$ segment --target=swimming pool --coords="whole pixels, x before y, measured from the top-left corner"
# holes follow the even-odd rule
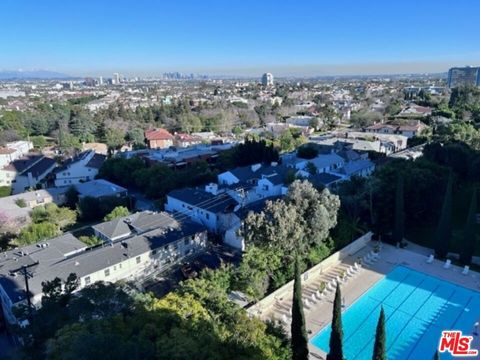
[[[344,354],[347,360],[363,360],[372,358],[375,331],[380,311],[380,306],[383,305],[386,318],[387,348],[387,355],[389,360],[404,359],[431,359],[438,345],[441,331],[451,329],[462,330],[464,334],[472,335],[474,323],[480,320],[480,293],[402,266],[398,266],[378,282],[353,304],[343,312],[342,316],[344,336]],[[330,324],[312,338],[310,343],[328,353],[331,328]],[[441,355],[442,359],[450,358],[447,353]]]

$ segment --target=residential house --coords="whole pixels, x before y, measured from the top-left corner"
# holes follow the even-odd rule
[[[398,127],[399,126],[382,123],[379,123],[372,125],[365,128],[365,131],[368,133],[389,134],[395,134],[397,131]]]
[[[165,210],[172,213],[179,213],[204,226],[210,231],[214,233],[222,232],[221,225],[224,221],[223,217],[232,212],[240,204],[235,200],[226,192],[219,192],[217,184],[208,184],[205,189],[193,188],[187,188],[174,190],[167,194],[167,201],[165,205]]]
[[[62,166],[55,170],[55,186],[60,187],[65,186],[69,186],[92,180],[94,179],[103,163],[106,159],[106,155],[95,153],[95,150],[90,150],[81,153],[74,157],[65,161]]]
[[[330,172],[334,172],[338,169],[342,168],[345,164],[345,160],[341,156],[332,151],[330,154],[320,154],[316,157],[312,159],[308,160],[301,160],[295,164],[295,169],[300,170],[307,171],[310,163],[314,165],[317,173]]]
[[[432,114],[432,109],[429,107],[420,106],[415,104],[412,104],[401,110],[401,112],[395,117],[400,118],[422,118]]]
[[[103,179],[97,179],[86,182],[73,185],[78,193],[79,198],[88,197],[93,197],[99,199],[109,197],[125,198],[129,194],[127,189],[108,181]]]
[[[411,138],[419,135],[422,131],[426,129],[427,127],[425,124],[420,121],[414,122],[416,123],[410,124],[400,125],[398,129],[398,133],[409,138]]]
[[[285,180],[288,170],[286,166],[279,165],[274,162],[269,165],[255,164],[250,166],[238,167],[220,174],[217,177],[218,186],[223,189],[233,198],[238,202],[244,205],[265,198],[282,195],[286,193]]]
[[[33,149],[33,143],[29,141],[17,141],[8,143],[3,147],[0,147],[0,168],[1,168],[18,159],[27,155],[29,151]]]
[[[175,139],[173,135],[166,130],[161,128],[153,129],[145,131],[145,136],[147,144],[150,149],[164,149],[170,147],[174,145],[174,141]]]
[[[55,203],[59,204],[58,200],[59,200],[57,193],[49,191],[49,189],[42,189],[4,197],[0,199],[0,213],[2,213],[5,222],[16,225],[17,229],[30,222],[30,212],[36,207],[51,203]]]
[[[102,143],[92,142],[94,143],[83,143],[82,146],[82,151],[87,151],[91,150],[95,151],[95,153],[106,155],[108,154],[108,147],[106,144]]]
[[[0,186],[12,186],[12,194],[17,194],[29,189],[34,189],[42,185],[48,175],[53,171],[56,166],[55,160],[37,154],[35,155],[31,154],[17,159],[0,169]]]
[[[155,228],[138,234],[134,228],[130,236],[98,246],[90,248],[69,233],[47,241],[7,251],[0,254],[0,299],[5,319],[13,325],[19,321],[14,314],[15,307],[26,304],[27,300],[24,279],[21,273],[22,266],[28,266],[30,300],[35,307],[41,306],[42,290],[42,282],[53,280],[56,276],[64,282],[71,273],[75,273],[79,280],[78,290],[96,282],[135,281],[139,286],[147,278],[164,271],[173,265],[202,253],[207,245],[207,234],[204,227],[187,219],[180,220],[164,213],[155,215]]]
[[[416,121],[413,123],[399,125],[393,124],[386,124],[380,123],[372,125],[364,129],[367,133],[386,134],[400,134],[407,137],[407,138],[411,138],[420,134],[420,132],[427,128],[425,124],[420,121]]]
[[[175,143],[174,141],[175,146],[182,148],[189,147],[202,143],[202,139],[198,137],[184,133],[176,133],[175,136]]]

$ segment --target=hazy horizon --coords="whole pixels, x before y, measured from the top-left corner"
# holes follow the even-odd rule
[[[460,0],[453,4],[445,0],[387,2],[376,0],[361,2],[351,0],[323,3],[311,0],[283,1],[267,0],[263,1],[245,0],[240,3],[226,3],[220,0],[199,1],[187,0],[175,4],[138,0],[134,3],[125,0],[100,2],[87,0],[73,4],[55,0],[35,1],[31,0],[7,1],[0,2],[0,13],[7,14],[0,25],[0,69],[45,69],[74,76],[110,76],[114,71],[129,76],[155,76],[172,71],[213,75],[256,77],[267,71],[278,77],[298,76],[363,75],[447,72],[449,67],[480,64],[480,52],[476,46],[480,30],[477,26],[477,17],[480,12],[480,3]]]

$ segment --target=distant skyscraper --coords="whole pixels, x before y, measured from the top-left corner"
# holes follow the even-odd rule
[[[468,66],[464,67],[455,67],[450,69],[448,73],[448,78],[447,82],[449,88],[454,88],[460,86],[470,85],[475,86],[480,86],[480,67],[473,67]]]
[[[101,75],[99,78],[99,82],[98,80],[99,84],[99,85],[103,85],[103,78]]]
[[[262,77],[262,85],[265,86],[272,86],[274,82],[274,79],[272,74],[270,73],[264,73]]]
[[[92,77],[89,77],[85,78],[84,85],[86,86],[93,87],[97,84],[96,83],[95,79],[91,78]]]
[[[112,80],[113,84],[119,84],[120,82],[120,74],[118,73],[113,73],[113,77]]]

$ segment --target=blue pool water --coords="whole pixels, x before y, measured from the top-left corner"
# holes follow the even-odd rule
[[[419,359],[431,359],[438,346],[441,330],[462,330],[464,334],[472,335],[474,322],[480,321],[480,293],[399,265],[383,279],[377,283],[360,298],[342,313],[344,337],[344,354],[347,360],[363,360],[372,358],[375,330],[382,304],[386,315],[387,352],[388,360]],[[311,343],[325,352],[329,352],[329,341],[331,330],[330,324],[311,339]],[[445,359],[452,358],[444,352],[440,358]]]

